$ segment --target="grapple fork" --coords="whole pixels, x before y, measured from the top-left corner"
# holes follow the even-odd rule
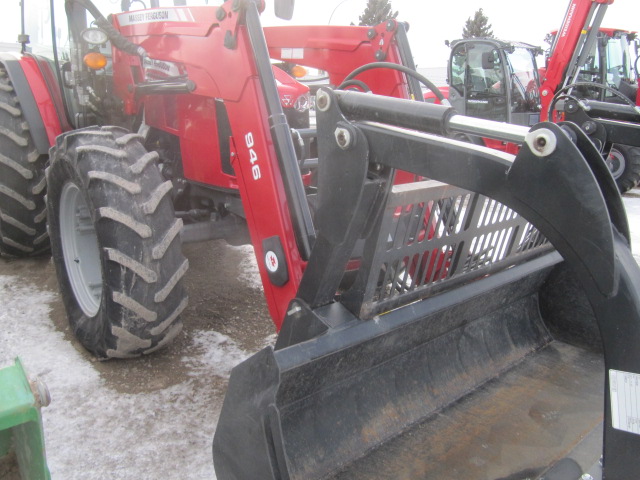
[[[624,395],[632,396],[640,374],[640,271],[630,252],[626,217],[612,178],[598,162],[603,161],[581,132],[571,125],[539,124],[530,130],[460,117],[446,107],[354,93],[328,92],[318,115],[319,158],[317,236],[297,297],[291,304],[275,348],[266,348],[234,369],[212,447],[216,472],[220,479],[272,478],[277,479],[364,478],[412,478],[496,478],[517,472],[540,476],[569,452],[576,451],[583,437],[601,423],[604,386],[603,470],[607,479],[630,479],[640,473],[640,436],[631,411],[621,411],[618,401]],[[517,157],[445,138],[458,129],[523,143]],[[407,185],[392,185],[395,168],[433,179]],[[473,452],[474,463],[447,454],[458,443]],[[525,440],[528,449],[511,455],[504,445]],[[596,448],[582,465],[585,470],[601,456]],[[350,142],[338,141],[337,128],[347,133]],[[357,272],[349,271],[356,260]],[[551,422],[541,430],[540,422]]]

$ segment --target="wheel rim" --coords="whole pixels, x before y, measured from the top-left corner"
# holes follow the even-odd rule
[[[614,179],[618,179],[624,172],[626,165],[626,161],[624,155],[618,149],[612,149],[607,159],[606,163]]]
[[[102,273],[97,235],[95,229],[88,206],[78,186],[68,181],[62,189],[60,204],[60,233],[64,262],[70,283],[75,297],[84,314],[90,317],[95,316],[98,312],[102,296]]]

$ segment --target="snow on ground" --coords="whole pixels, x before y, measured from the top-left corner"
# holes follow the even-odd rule
[[[176,385],[149,393],[129,394],[116,391],[108,386],[93,367],[51,323],[49,303],[56,299],[56,294],[44,291],[13,276],[0,276],[0,368],[11,364],[18,355],[30,374],[40,376],[49,387],[53,401],[42,411],[48,464],[54,480],[150,479],[155,478],[180,479],[215,479],[211,455],[211,443],[224,392],[210,383],[197,380],[214,376],[228,379],[231,368],[250,355],[238,348],[234,341],[219,333],[208,331],[196,332],[185,356],[181,360],[188,369],[187,379]]]
[[[232,339],[214,331],[196,331],[180,360],[188,372],[181,383],[154,391],[136,394],[119,392],[107,384],[94,367],[53,325],[50,318],[50,304],[56,300],[57,294],[43,290],[16,276],[0,275],[0,367],[12,364],[15,357],[20,356],[29,373],[41,376],[50,389],[53,401],[43,412],[47,457],[53,480],[153,479],[158,478],[195,480],[215,478],[211,455],[211,443],[224,392],[222,387],[198,379],[216,377],[224,380],[217,385],[225,385],[231,368],[248,356]],[[640,262],[640,189],[636,189],[624,198],[632,233],[634,257]],[[252,287],[261,288],[253,251],[250,247],[241,247],[244,254],[242,264],[242,280]],[[274,341],[272,336],[264,339],[265,345]]]
[[[183,363],[190,367],[188,375],[200,378],[201,375],[216,375],[224,378],[228,378],[230,372],[233,367],[246,359],[250,354],[238,348],[235,342],[226,336],[214,331],[196,331],[192,342],[193,350],[199,353],[197,356],[186,356],[182,358]]]
[[[242,245],[244,246],[233,247],[229,247],[236,250],[242,252],[244,256],[240,266],[241,273],[238,277],[249,286],[259,290],[263,290],[262,282],[260,277],[258,265],[255,257],[254,248],[250,245]]]

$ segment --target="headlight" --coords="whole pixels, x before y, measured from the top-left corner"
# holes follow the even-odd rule
[[[306,111],[309,109],[310,105],[310,97],[308,92],[298,97],[294,105],[294,109],[301,113]]]
[[[84,41],[92,45],[101,45],[107,42],[108,38],[107,33],[98,28],[92,27],[84,30],[81,35]]]

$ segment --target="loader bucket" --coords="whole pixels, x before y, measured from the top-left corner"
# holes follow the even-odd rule
[[[515,161],[503,154],[430,134],[439,120],[444,131],[456,120],[443,106],[407,103],[328,92],[328,106],[317,115],[320,151],[319,192],[337,188],[350,194],[342,206],[332,194],[318,195],[318,236],[296,298],[292,301],[275,348],[266,348],[233,369],[213,444],[214,463],[218,479],[429,478],[575,478],[595,467],[608,479],[635,479],[640,471],[640,432],[634,412],[623,410],[625,396],[637,407],[636,386],[640,376],[640,271],[629,251],[627,221],[614,185],[602,168],[589,168],[602,160],[577,128],[542,123],[523,135],[523,146]],[[392,186],[393,167],[437,180]],[[347,129],[354,144],[336,146],[335,127]],[[359,262],[358,274],[345,285],[345,268],[355,255]],[[414,117],[425,117],[422,128],[403,115],[412,108]],[[554,146],[533,154],[541,136]],[[376,124],[369,122],[365,102],[373,102]],[[501,134],[503,127],[488,121],[481,126]],[[575,133],[573,143],[562,127]]]

